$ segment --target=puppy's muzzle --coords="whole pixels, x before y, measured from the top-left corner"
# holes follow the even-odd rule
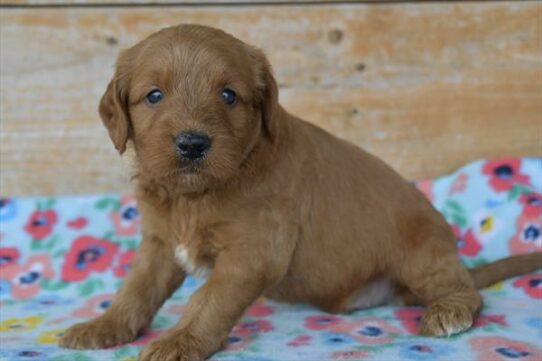
[[[195,160],[203,158],[206,153],[211,145],[211,139],[207,135],[203,133],[193,132],[183,132],[179,133],[175,139],[175,145],[177,149],[177,153],[181,159],[191,160]]]

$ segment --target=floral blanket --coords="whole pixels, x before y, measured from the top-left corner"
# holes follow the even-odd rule
[[[97,316],[107,308],[128,270],[139,240],[140,220],[134,199],[129,195],[95,195],[71,197],[1,199],[0,204],[0,360],[29,360],[84,361],[135,360],[141,347],[177,321],[190,295],[202,283],[190,277],[158,313],[149,333],[129,345],[96,351],[74,351],[57,348],[57,339],[68,326]],[[212,356],[212,360],[286,361],[291,360],[484,360],[542,360],[542,273],[538,272],[502,282],[483,291],[486,306],[470,332],[445,339],[422,338],[416,335],[422,309],[411,307],[381,307],[348,315],[330,315],[305,305],[282,304],[261,299],[251,307],[230,334],[225,350]],[[442,178],[421,181],[416,184],[446,217],[457,236],[458,248],[465,265],[472,266],[514,254],[542,250],[542,159],[520,158],[476,161]]]

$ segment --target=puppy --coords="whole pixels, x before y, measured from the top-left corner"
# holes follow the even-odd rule
[[[142,218],[142,242],[132,269],[110,308],[95,320],[71,327],[59,343],[67,348],[103,348],[130,342],[147,330],[159,307],[182,283],[188,273],[207,276],[206,284],[193,294],[178,324],[142,350],[140,361],[201,360],[220,349],[233,325],[260,295],[289,302],[306,302],[332,313],[371,307],[394,300],[427,305],[420,331],[423,336],[447,336],[467,330],[483,305],[477,289],[503,278],[534,270],[542,265],[540,253],[514,257],[469,272],[461,266],[456,250],[456,241],[448,224],[424,196],[383,162],[359,148],[287,113],[278,103],[278,90],[270,65],[262,52],[219,30],[198,25],[182,25],[161,30],[119,55],[116,71],[99,105],[100,115],[117,150],[123,154],[128,142],[134,146],[136,163],[135,190]]]

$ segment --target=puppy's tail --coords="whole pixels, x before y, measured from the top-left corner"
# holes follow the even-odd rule
[[[487,264],[470,269],[469,270],[477,289],[481,289],[487,287],[505,279],[533,272],[542,268],[542,252],[511,256],[488,264]]]

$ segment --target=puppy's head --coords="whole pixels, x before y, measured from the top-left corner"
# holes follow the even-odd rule
[[[274,141],[278,135],[278,125],[274,119],[274,114],[278,108],[278,91],[269,63],[260,51],[217,29],[194,25],[183,25],[162,30],[121,53],[117,62],[116,72],[100,102],[99,113],[116,148],[123,154],[129,139],[134,145],[139,171],[163,183],[182,187],[189,191],[201,190],[228,179],[236,173],[252,150],[262,141]]]

